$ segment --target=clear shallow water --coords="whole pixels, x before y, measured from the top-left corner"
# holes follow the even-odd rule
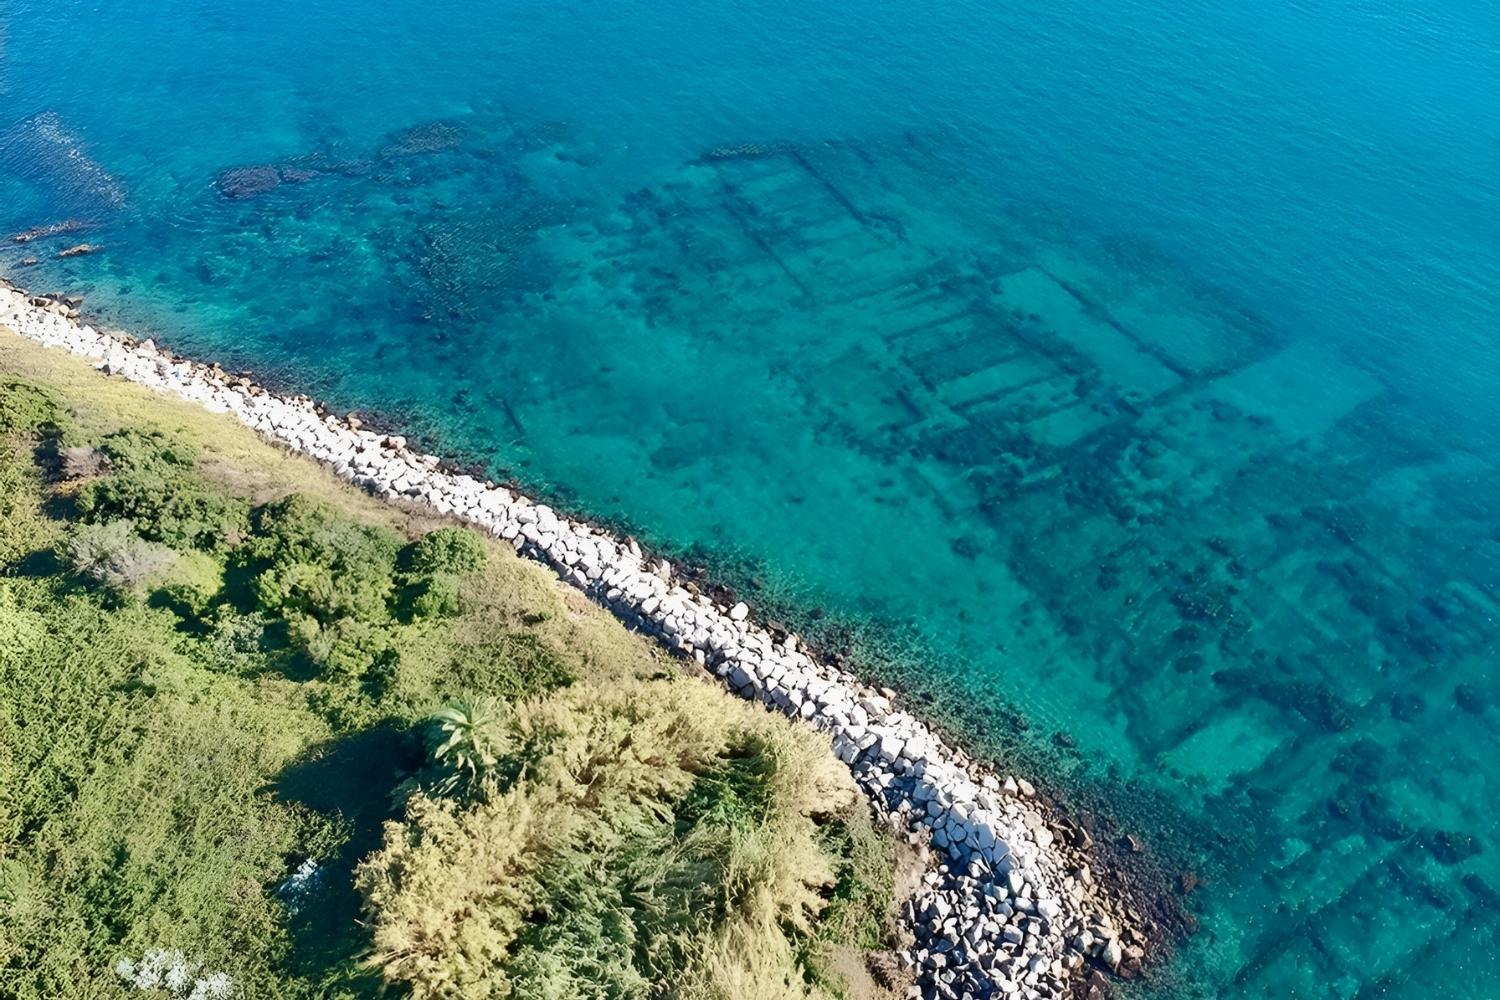
[[[124,325],[163,332],[179,348],[247,366],[346,405],[394,412],[445,448],[470,454],[759,585],[763,596],[858,623],[866,637],[919,651],[902,674],[1002,746],[1048,759],[1064,783],[1119,792],[1150,837],[1188,834],[1209,885],[1194,894],[1204,925],[1161,994],[1244,997],[1500,996],[1492,949],[1500,927],[1497,616],[1500,612],[1500,385],[1500,18],[1489,5],[1453,0],[1418,13],[1389,3],[1317,5],[910,5],[495,3],[267,3],[254,10],[180,0],[88,6],[15,0],[0,8],[0,230],[85,218],[89,232],[1,251],[0,265],[28,287],[75,290]],[[213,186],[222,170],[257,163],[316,173],[241,201]],[[102,254],[57,262],[55,251],[80,238],[106,245]]]

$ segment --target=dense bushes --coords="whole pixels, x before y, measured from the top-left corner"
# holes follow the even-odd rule
[[[41,438],[65,436],[70,423],[62,398],[50,388],[12,376],[0,375],[0,564],[9,563],[46,544],[47,526],[40,510],[41,476],[33,454]]]
[[[52,594],[32,581],[14,581],[14,605],[0,608],[0,630],[24,635],[25,655],[0,655],[0,968],[0,994],[25,1000],[116,995],[114,962],[164,944],[180,946],[246,984],[276,982],[279,959],[289,945],[280,904],[257,888],[282,878],[287,857],[314,849],[331,835],[332,822],[274,801],[260,790],[309,741],[324,732],[316,718],[285,703],[277,692],[207,675],[174,646],[171,617],[137,602],[107,610],[85,593]]]
[[[432,544],[420,560],[391,529],[369,526],[328,505],[291,495],[258,511],[198,472],[195,450],[156,432],[124,431],[95,439],[110,461],[76,489],[55,481],[36,443],[59,430],[67,412],[46,392],[0,397],[9,438],[0,442],[0,712],[0,993],[28,1000],[117,994],[119,961],[180,950],[186,964],[222,971],[246,996],[348,996],[373,992],[352,956],[362,946],[351,920],[318,930],[319,967],[295,974],[286,963],[295,945],[289,914],[275,891],[292,859],[335,858],[355,833],[335,813],[319,814],[268,793],[280,774],[317,744],[358,732],[347,719],[401,717],[402,703],[381,704],[346,679],[376,663],[403,679],[396,648],[430,649],[418,662],[446,662],[448,643],[424,624],[403,625],[393,613],[401,587],[420,578],[416,565],[460,572],[475,565],[471,546],[451,540]],[[410,699],[430,705],[434,697],[421,671],[399,685]],[[328,667],[315,682],[293,680],[298,658],[314,659]],[[380,802],[406,775],[392,772],[371,792]],[[69,581],[74,572],[100,587],[78,588]],[[154,541],[128,515],[141,515]],[[353,893],[346,866],[341,890]]]
[[[322,624],[349,618],[368,623],[384,621],[388,616],[388,602],[394,588],[396,560],[402,539],[390,529],[357,523],[326,504],[295,493],[256,512],[256,534],[236,558],[255,573],[254,588],[257,604],[263,612],[288,616],[304,616]]]
[[[461,578],[467,574],[477,572],[485,566],[486,552],[480,539],[473,531],[457,528],[438,528],[410,546],[406,563],[408,570],[403,601],[410,614],[419,618],[440,618],[457,616],[461,610]]]
[[[253,536],[234,553],[234,563],[249,576],[256,608],[266,615],[286,619],[291,637],[315,667],[353,676],[387,665],[398,655],[391,636],[399,615],[417,619],[452,617],[461,612],[460,574],[477,571],[484,565],[484,546],[471,530],[441,528],[403,549],[401,537],[390,529],[354,521],[328,504],[297,493],[255,511]]]
[[[224,467],[211,432],[183,431],[202,448],[152,430],[114,430],[109,382],[71,394],[0,376],[0,994],[22,1000],[104,996],[177,976],[241,996],[343,1000],[409,990],[419,996],[822,997],[816,954],[827,926],[865,937],[881,900],[855,811],[825,823],[819,812],[851,801],[850,785],[818,739],[694,681],[674,679],[627,634],[513,559],[486,560],[486,543],[467,529],[441,528],[412,543],[339,505],[294,494],[256,508],[205,472]],[[62,467],[54,460],[63,441],[109,457]],[[295,900],[279,888],[311,859],[314,876]],[[240,439],[236,453],[284,470],[280,456]],[[467,693],[428,730],[420,725],[437,704]],[[254,488],[280,497],[292,483],[280,478]]]
[[[194,548],[213,552],[235,544],[248,527],[248,503],[208,484],[192,472],[196,456],[192,447],[157,432],[125,430],[107,436],[100,445],[114,469],[110,475],[88,482],[80,490],[75,501],[81,518],[94,523],[117,519],[130,519],[142,537],[180,548]]]
[[[471,530],[452,527],[444,527],[432,531],[411,546],[410,568],[418,574],[444,574],[456,576],[482,569],[486,561],[486,551],[480,538]]]
[[[496,746],[510,745],[512,782],[497,784],[471,808],[432,792],[413,796],[404,822],[389,825],[384,847],[360,868],[359,882],[374,929],[374,960],[418,997],[805,997],[813,994],[798,971],[797,952],[825,904],[819,891],[835,883],[834,867],[819,845],[815,814],[849,806],[856,797],[850,779],[813,735],[777,725],[702,685],[635,682],[604,691],[571,687],[508,715]],[[442,717],[449,742],[467,740],[469,711]]]
[[[13,376],[0,375],[0,435],[31,435],[41,432],[60,429],[66,422],[66,409],[58,393],[43,385]]]
[[[175,553],[165,546],[145,540],[136,533],[133,523],[126,519],[80,527],[67,542],[66,553],[69,563],[75,572],[118,592],[137,591],[145,581],[159,573],[174,561]]]

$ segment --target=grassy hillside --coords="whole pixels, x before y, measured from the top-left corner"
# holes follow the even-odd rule
[[[892,853],[821,740],[692,676],[541,569],[472,532],[373,502],[305,461],[269,446],[232,421],[95,374],[79,362],[0,332],[0,995],[24,998],[151,996],[180,998],[411,995],[419,997],[819,997],[846,994],[847,947],[878,947],[892,908]]]

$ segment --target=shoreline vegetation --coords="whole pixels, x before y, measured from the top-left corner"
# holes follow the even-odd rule
[[[317,726],[350,742],[308,757],[313,741],[270,740],[310,786],[348,779],[317,767],[328,757],[367,769],[379,757],[401,757],[400,778],[340,841],[325,812],[295,799],[261,868],[286,868],[259,916],[267,925],[307,887],[344,878],[341,919],[369,928],[357,976],[329,995],[357,995],[359,975],[406,985],[416,996],[526,996],[539,984],[594,996],[585,983],[611,983],[609,995],[738,996],[1100,996],[1109,989],[1103,970],[1136,977],[1167,943],[1090,841],[1020,778],[992,773],[875,691],[788,636],[756,625],[746,604],[721,602],[635,544],[410,450],[401,436],[372,433],[302,397],[275,397],[249,379],[83,324],[78,299],[32,296],[6,283],[0,290],[0,327],[93,361],[96,368],[235,417],[262,437],[319,462],[352,490],[281,457],[274,482],[203,485],[205,463],[225,473],[252,448],[196,450],[160,433],[139,399],[98,426],[104,405],[79,384],[8,374],[4,394],[50,415],[6,430],[31,442],[9,474],[31,481],[35,510],[16,503],[58,563],[46,580],[99,613],[176,616],[171,630],[235,647],[235,629],[273,635],[279,699],[316,701]],[[162,938],[119,953],[118,981],[209,983],[229,954],[200,956]],[[494,627],[525,602],[478,585],[498,570],[527,581],[527,598],[587,619],[603,648],[557,650],[526,617]],[[0,954],[0,970],[40,975],[47,956]],[[926,866],[898,888],[896,852],[916,846]],[[678,654],[664,662],[603,612]],[[287,498],[305,480],[323,480],[317,499]],[[93,409],[92,436],[61,416]],[[35,569],[36,552],[16,551],[6,560]],[[21,863],[7,882],[45,879]],[[399,711],[369,714],[399,693]],[[310,848],[286,867],[290,842]],[[739,699],[698,681],[719,678]],[[6,589],[19,621],[35,623]]]

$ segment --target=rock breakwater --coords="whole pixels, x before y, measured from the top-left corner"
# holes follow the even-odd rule
[[[630,538],[621,539],[502,486],[448,469],[438,457],[411,450],[403,437],[374,432],[325,411],[308,398],[275,396],[245,376],[171,355],[149,341],[135,342],[82,323],[78,300],[30,295],[7,284],[0,288],[0,321],[25,337],[93,360],[96,368],[232,415],[268,438],[324,463],[341,478],[386,499],[422,504],[506,541],[520,554],[544,563],[631,626],[646,632],[724,681],[733,691],[823,731],[881,816],[911,837],[930,839],[937,861],[901,914],[912,932],[903,956],[915,975],[911,995],[944,998],[1095,996],[1104,988],[1098,969],[1139,969],[1145,938],[1125,917],[1128,909],[1094,878],[1076,832],[1057,825],[1026,780],[989,773],[893,703],[893,697],[816,658],[794,635],[780,635],[755,622],[746,603],[727,605],[685,586],[667,561],[651,557]]]

